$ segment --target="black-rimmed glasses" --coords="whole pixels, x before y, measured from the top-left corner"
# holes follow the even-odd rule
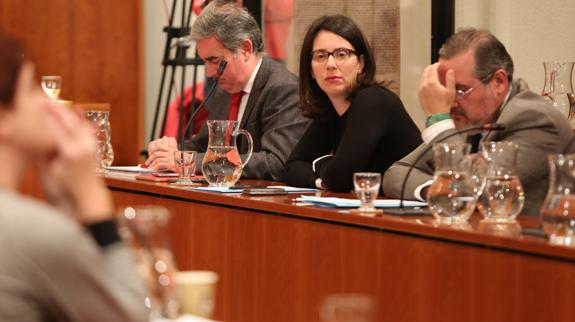
[[[356,54],[356,51],[346,48],[338,48],[330,52],[323,50],[317,50],[312,52],[312,61],[319,64],[326,63],[328,60],[329,56],[333,56],[335,62],[338,64],[346,62],[352,54]]]

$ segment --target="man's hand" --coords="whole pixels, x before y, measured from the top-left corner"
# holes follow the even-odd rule
[[[177,141],[172,137],[167,137],[165,136],[161,138],[153,141],[148,144],[148,148],[149,156],[145,163],[148,168],[152,170],[168,170],[175,171],[176,169],[174,161],[174,152],[178,150]]]
[[[453,70],[448,70],[445,77],[445,86],[440,82],[439,78],[438,69],[439,63],[435,63],[427,67],[421,76],[419,88],[419,101],[424,112],[427,116],[432,114],[449,113],[455,101],[455,78]]]

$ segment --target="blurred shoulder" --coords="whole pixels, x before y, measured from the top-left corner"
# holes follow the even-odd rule
[[[56,209],[46,204],[11,191],[0,191],[0,202],[3,206],[0,212],[0,239],[14,251],[31,258],[40,258],[47,254],[53,255],[60,252],[65,252],[80,240],[84,240],[88,237],[81,226],[70,218]]]

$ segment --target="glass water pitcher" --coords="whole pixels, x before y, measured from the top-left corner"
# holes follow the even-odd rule
[[[548,192],[541,209],[541,213],[544,231],[549,237],[550,242],[554,244],[568,246],[575,246],[575,154],[571,155],[560,155],[551,155],[548,157],[549,169],[549,183]]]
[[[451,224],[458,222],[464,222],[469,218],[475,209],[477,198],[476,183],[473,173],[473,160],[470,156],[470,143],[438,143],[433,146],[435,170],[432,183],[427,194],[427,200],[431,211],[435,218],[442,223]]]
[[[208,147],[202,162],[202,170],[203,174],[210,186],[225,187],[233,186],[240,178],[243,168],[248,162],[251,156],[253,148],[253,141],[250,133],[242,129],[238,129],[239,124],[237,121],[221,120],[207,120],[209,135]],[[248,143],[248,152],[243,162],[242,162],[236,143],[236,139],[239,134],[245,135]]]
[[[88,110],[86,113],[88,119],[94,124],[97,148],[96,155],[98,170],[101,173],[105,171],[105,168],[112,164],[114,157],[114,153],[111,141],[111,128],[109,118],[110,114],[110,110]]]
[[[575,97],[572,85],[572,73],[575,62],[544,62],[545,76],[545,82],[542,95],[556,108],[560,110],[567,118],[573,121],[575,117]]]
[[[483,142],[481,146],[481,152],[487,163],[487,171],[485,177],[485,185],[478,202],[478,208],[485,220],[496,222],[509,222],[513,221],[523,208],[525,199],[523,188],[517,172],[517,157],[519,146],[517,143],[508,141],[501,141],[497,142]]]

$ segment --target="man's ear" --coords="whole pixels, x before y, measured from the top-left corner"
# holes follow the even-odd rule
[[[509,88],[509,83],[508,76],[507,72],[503,69],[498,69],[494,72],[493,77],[494,91],[498,94],[503,95],[507,95],[507,92]]]
[[[246,58],[253,54],[254,50],[253,44],[251,40],[247,38],[240,43],[240,45],[239,50],[241,55],[245,56]]]

